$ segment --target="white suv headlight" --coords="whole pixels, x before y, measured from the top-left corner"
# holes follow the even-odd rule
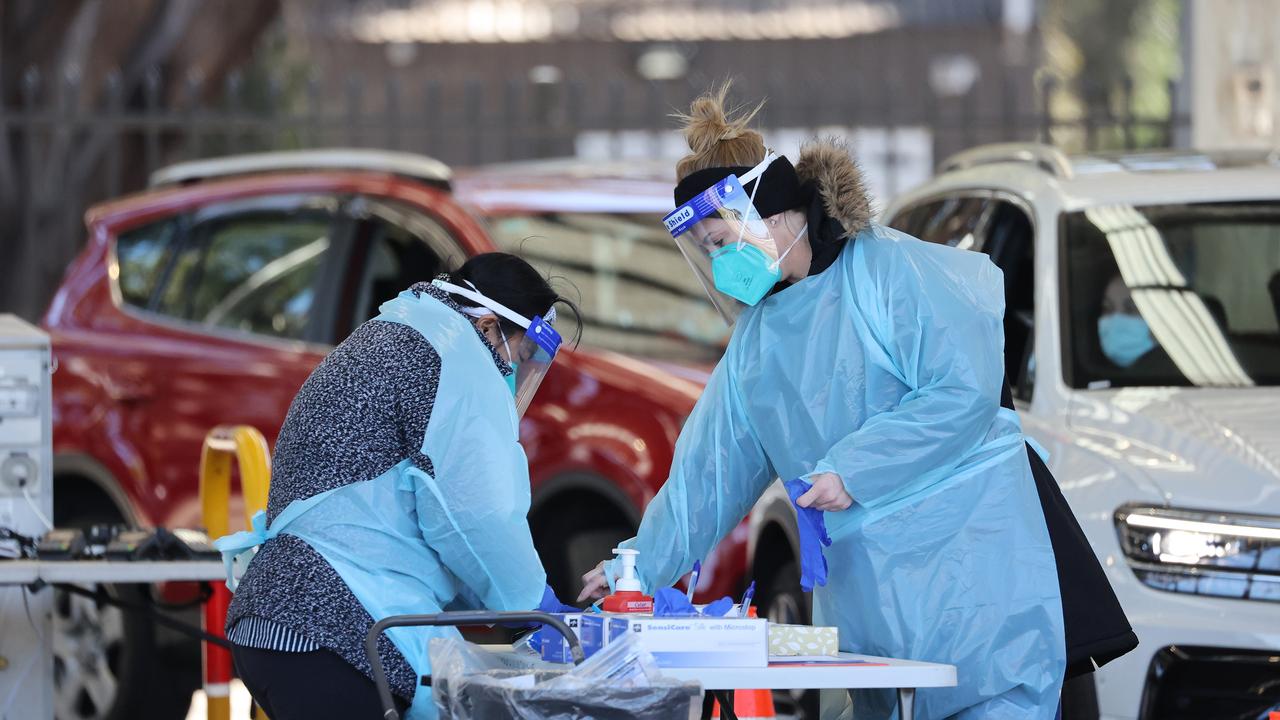
[[[1148,586],[1167,591],[1255,600],[1280,601],[1280,518],[1134,506],[1125,506],[1114,513],[1121,546],[1131,567],[1139,579]]]

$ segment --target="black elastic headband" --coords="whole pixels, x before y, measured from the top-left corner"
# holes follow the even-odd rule
[[[796,209],[808,203],[795,170],[790,161],[784,156],[778,156],[765,170],[760,177],[761,186],[754,199],[754,206],[761,217],[766,218],[787,210]],[[730,175],[741,176],[749,172],[753,167],[739,166],[706,168],[690,174],[678,183],[674,190],[675,207],[679,207]],[[745,184],[744,189],[749,196],[754,191],[755,180]]]

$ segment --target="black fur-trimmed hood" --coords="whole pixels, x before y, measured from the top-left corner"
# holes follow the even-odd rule
[[[845,238],[852,237],[869,225],[872,217],[871,204],[862,171],[845,142],[835,138],[828,137],[813,141],[802,148],[795,169],[803,185],[811,185],[821,201],[827,216],[837,221],[843,228]]]

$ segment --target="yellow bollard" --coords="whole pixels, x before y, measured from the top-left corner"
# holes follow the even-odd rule
[[[212,539],[229,533],[229,509],[232,459],[236,458],[239,466],[246,527],[249,527],[253,514],[266,508],[270,481],[270,453],[265,437],[256,429],[250,426],[218,426],[207,435],[202,452],[200,480],[200,493],[204,526]]]
[[[251,518],[257,511],[266,509],[270,477],[270,457],[267,442],[258,430],[250,426],[218,426],[206,436],[202,452],[200,475],[200,495],[203,523],[209,537],[215,539],[229,534],[232,458],[237,460],[240,473],[246,528],[251,527]],[[230,720],[230,683],[232,676],[232,662],[230,652],[220,647],[204,642],[204,688],[207,698],[208,720]],[[215,583],[212,596],[206,604],[204,622],[206,632],[225,637],[225,620],[231,594],[223,583]],[[258,709],[255,717],[266,718]]]

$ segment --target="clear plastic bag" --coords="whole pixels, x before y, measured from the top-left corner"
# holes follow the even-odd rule
[[[578,667],[566,670],[564,665],[545,663],[528,654],[515,652],[491,652],[457,639],[432,639],[430,646],[433,697],[442,720],[631,720],[664,720],[699,717],[702,693],[697,683],[685,683],[661,676],[649,654],[638,648],[630,636],[612,645]]]
[[[649,687],[664,680],[653,656],[642,648],[638,639],[634,635],[628,634],[616,640],[581,664],[547,683],[547,687],[556,688],[610,687],[618,688]]]

